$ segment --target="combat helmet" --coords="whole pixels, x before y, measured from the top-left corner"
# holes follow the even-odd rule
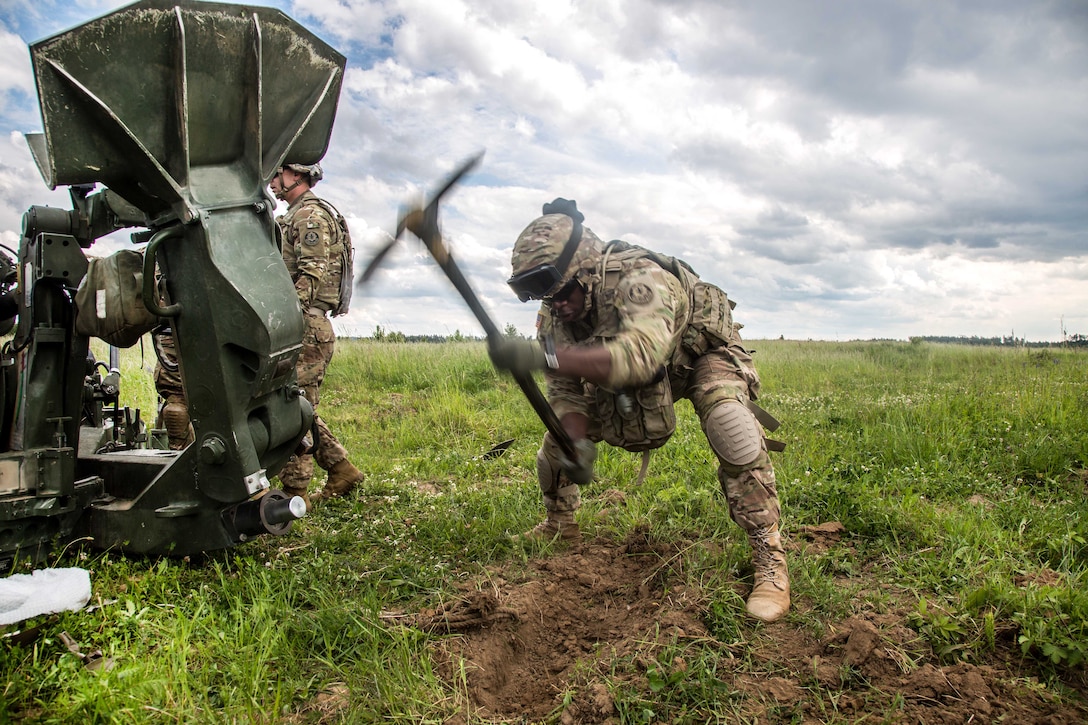
[[[296,172],[308,176],[310,180],[309,183],[311,187],[323,179],[323,171],[319,163],[315,163],[311,165],[292,163],[285,163],[282,167]]]
[[[595,268],[593,263],[600,254],[600,241],[592,231],[583,227],[584,215],[576,208],[576,201],[559,198],[543,206],[543,215],[532,222],[522,231],[515,243],[512,254],[512,275],[507,282],[522,302],[530,300],[547,300],[577,277],[585,269]]]

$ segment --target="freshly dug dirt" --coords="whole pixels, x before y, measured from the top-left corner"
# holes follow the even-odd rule
[[[661,669],[658,657],[666,646],[689,644],[720,651],[715,670],[738,718],[765,723],[870,722],[887,721],[928,725],[995,722],[1058,725],[1088,722],[1088,707],[1062,702],[1035,678],[1018,670],[1019,660],[1011,653],[984,664],[944,663],[907,623],[908,606],[861,614],[825,626],[820,635],[784,620],[768,626],[752,623],[740,642],[719,642],[706,627],[700,592],[684,588],[679,553],[636,531],[625,542],[589,541],[518,564],[494,568],[444,604],[399,621],[437,634],[434,655],[441,675],[462,699],[461,711],[448,723],[621,723],[613,689],[620,682],[649,700],[654,694],[649,669]],[[796,531],[791,547],[794,557],[836,546],[843,532],[837,523]],[[679,656],[667,667],[672,676],[682,678],[689,664]],[[794,600],[794,611],[804,611],[806,602]],[[742,597],[748,590],[738,582]]]

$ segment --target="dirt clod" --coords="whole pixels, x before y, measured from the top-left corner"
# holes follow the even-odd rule
[[[907,621],[912,602],[827,623],[822,634],[784,622],[746,627],[737,641],[720,642],[707,627],[707,604],[683,575],[680,548],[656,543],[645,532],[635,531],[623,542],[597,540],[517,564],[494,567],[450,602],[402,619],[401,623],[441,634],[432,644],[437,671],[462,700],[451,724],[472,722],[588,724],[619,724],[624,697],[668,698],[669,688],[692,676],[706,676],[705,653],[712,652],[714,679],[728,697],[732,714],[744,721],[817,723],[848,720],[929,724],[1016,722],[1062,725],[1088,721],[1088,709],[1020,676],[1015,658],[995,656],[989,664],[943,663]],[[843,533],[830,525],[810,533],[827,545]],[[805,602],[794,599],[794,614],[804,612]],[[683,654],[663,656],[666,649],[678,647]],[[855,583],[876,588],[878,584],[861,580]],[[705,658],[693,668],[692,657]]]

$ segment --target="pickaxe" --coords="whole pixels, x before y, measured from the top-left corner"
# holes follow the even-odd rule
[[[501,338],[502,334],[483,307],[471,286],[452,257],[442,238],[438,223],[438,210],[440,200],[457,182],[477,165],[483,156],[482,151],[467,160],[451,174],[431,197],[428,203],[405,206],[401,209],[394,238],[380,250],[356,282],[361,285],[370,279],[378,265],[394,246],[405,230],[412,232],[421,240],[447,277],[463,298],[483,328],[489,343]],[[513,376],[534,410],[570,461],[578,459],[573,442],[565,430],[531,374],[513,372]]]

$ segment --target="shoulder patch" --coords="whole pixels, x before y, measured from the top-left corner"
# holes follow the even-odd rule
[[[639,282],[632,285],[628,291],[628,299],[633,303],[639,305],[645,305],[651,302],[654,298],[654,291],[649,285]]]
[[[303,239],[304,243],[310,246],[313,246],[319,243],[320,235],[315,231],[311,230],[306,233]]]

